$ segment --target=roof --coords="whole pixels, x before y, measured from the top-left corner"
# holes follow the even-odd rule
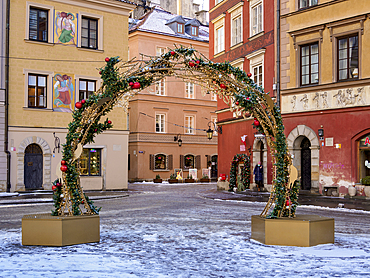
[[[187,26],[189,25],[193,26],[197,26],[199,27],[201,25],[199,21],[198,20],[194,18],[195,19],[192,19],[188,21],[187,21],[185,25]]]
[[[169,12],[158,6],[154,6],[153,9],[138,20],[130,20],[130,24],[129,31],[131,33],[136,31],[140,31],[154,33],[188,39],[206,42],[210,41],[209,40],[209,27],[200,23],[198,20],[177,15]],[[192,36],[186,33],[182,34],[177,33],[169,27],[169,23],[176,22],[181,19],[185,22],[180,23],[188,23],[194,26],[199,26],[198,36]]]

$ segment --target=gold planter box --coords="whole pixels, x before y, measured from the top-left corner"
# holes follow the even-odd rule
[[[334,243],[334,219],[315,215],[298,215],[294,218],[289,218],[267,219],[254,215],[252,218],[252,234],[251,238],[264,244],[269,245],[275,245],[296,246],[305,247],[314,246],[320,244]]]
[[[68,216],[52,216],[48,213],[42,214],[24,215],[22,219],[22,245],[29,245],[56,246],[62,246],[79,244],[96,242],[100,242],[100,220],[99,215]]]

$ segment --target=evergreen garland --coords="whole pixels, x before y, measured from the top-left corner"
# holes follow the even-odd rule
[[[242,190],[249,189],[250,185],[250,177],[251,173],[250,166],[250,156],[249,156],[245,154],[236,154],[231,162],[230,175],[229,187],[230,187],[229,191],[233,191],[234,187],[238,186],[237,185],[237,181],[238,165],[239,163],[243,163],[244,165],[241,172]]]

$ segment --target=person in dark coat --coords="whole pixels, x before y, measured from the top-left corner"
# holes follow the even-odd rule
[[[255,182],[257,185],[257,190],[260,191],[263,186],[263,165],[262,167],[261,162],[257,162],[259,163],[255,166],[253,174],[255,175]]]

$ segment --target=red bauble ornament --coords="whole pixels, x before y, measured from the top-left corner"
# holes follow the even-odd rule
[[[108,122],[108,124],[112,124],[112,121],[108,120],[107,124]]]
[[[129,82],[129,86],[133,87],[134,83],[135,82]]]
[[[222,89],[226,89],[226,85],[222,83],[221,82],[220,86]]]
[[[53,192],[57,187],[53,185],[52,188]]]
[[[195,62],[198,64],[200,64],[200,61],[198,60]]]
[[[174,53],[176,52],[172,51],[169,53],[173,56],[176,54]]]
[[[246,99],[247,101],[251,99],[249,98],[248,96]]]
[[[237,101],[234,103],[237,105],[239,105],[239,102]]]
[[[286,200],[286,206],[290,206],[292,203],[288,200]]]
[[[250,78],[252,75],[250,72],[246,74],[248,75],[247,76]]]
[[[133,89],[139,89],[141,86],[142,85],[138,82],[135,82],[133,85]]]
[[[190,61],[189,64],[190,67],[194,67],[195,65],[196,64],[192,61]]]
[[[93,130],[96,132],[97,132],[97,129]]]
[[[260,124],[261,123],[257,120],[254,120],[254,124],[255,126],[259,126]]]
[[[68,168],[66,165],[62,165],[60,168],[60,169],[62,172],[66,172]]]
[[[82,102],[80,103],[85,104],[86,102],[86,100],[84,99],[80,101]]]
[[[56,186],[59,187],[62,185],[58,182],[57,184],[56,182]]]
[[[82,103],[81,102],[77,102],[75,105],[76,108],[78,109],[82,108]]]
[[[99,72],[100,76],[102,73],[100,70]]]
[[[64,160],[62,160],[61,163],[61,165],[66,165],[66,161]]]
[[[107,56],[105,59],[106,62],[109,62],[110,60],[109,56],[108,58]]]

